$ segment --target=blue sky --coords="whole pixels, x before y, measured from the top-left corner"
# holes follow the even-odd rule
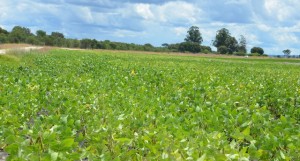
[[[73,38],[94,38],[98,40],[108,40],[141,44],[150,43],[158,47],[163,43],[177,43],[183,41],[190,26],[195,25],[199,27],[204,40],[203,44],[211,46],[211,43],[215,36],[217,29],[226,28],[237,38],[242,34],[246,37],[248,44],[248,50],[254,46],[259,46],[264,48],[266,54],[282,54],[282,50],[287,49],[291,49],[293,54],[300,55],[300,0],[179,0],[175,1],[169,0],[0,0],[0,27],[4,28],[10,31],[14,26],[18,25],[30,28],[34,32],[39,29],[45,30],[49,35],[52,31],[62,32],[66,37]]]

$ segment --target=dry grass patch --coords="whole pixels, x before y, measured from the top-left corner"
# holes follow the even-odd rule
[[[14,44],[10,43],[12,44],[0,44],[0,49],[4,49],[19,48],[30,47],[34,45],[26,44]]]

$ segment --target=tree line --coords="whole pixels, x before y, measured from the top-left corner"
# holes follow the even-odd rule
[[[150,44],[146,44],[142,45],[130,43],[114,42],[108,41],[110,40],[99,41],[95,39],[91,39],[87,38],[83,39],[76,39],[66,38],[63,33],[57,32],[53,32],[48,35],[44,30],[37,30],[34,35],[29,28],[19,26],[15,26],[10,33],[7,30],[0,28],[0,43],[26,43],[34,45],[45,46],[49,46],[64,47],[71,48],[94,49],[99,49],[122,50],[127,50],[150,51],[163,51],[163,47],[155,47]]]
[[[239,41],[234,37],[231,34],[228,29],[224,28],[218,30],[214,39],[211,44],[217,48],[217,52],[215,53],[222,54],[227,54],[234,55],[243,56],[247,55],[247,43],[246,38],[242,35],[240,36]],[[187,46],[201,46],[203,39],[200,32],[198,27],[196,26],[192,26],[188,31],[185,40],[185,42],[179,44],[179,46],[184,46],[187,44],[193,44]],[[264,50],[260,47],[254,47],[250,50],[251,54],[248,55],[251,55],[260,56],[264,55]],[[199,49],[195,51],[194,51],[189,50],[189,48],[185,48],[184,47],[185,51],[194,52],[202,52],[206,53],[204,48],[204,52],[200,47],[198,47]],[[195,49],[196,47],[192,48]]]
[[[116,42],[108,41],[110,40],[99,41],[95,39],[91,39],[87,38],[83,39],[74,39],[66,38],[63,33],[57,32],[53,32],[49,34],[42,30],[38,30],[33,34],[29,28],[19,26],[15,26],[10,32],[0,27],[0,43],[26,43],[34,45],[47,46],[52,46],[73,48],[92,49],[99,49],[122,50],[151,51],[158,52],[175,52],[204,53],[232,54],[237,55],[247,55],[247,45],[246,38],[241,35],[238,42],[235,37],[231,36],[229,30],[225,28],[218,30],[212,44],[214,46],[217,48],[217,51],[212,51],[211,47],[202,45],[203,39],[198,27],[194,26],[190,27],[188,31],[187,30],[187,35],[183,42],[179,43],[171,44],[164,43],[161,47],[156,47],[149,43],[143,44],[143,45],[131,43]],[[264,53],[263,49],[259,47],[255,47],[250,50],[253,55],[263,55]]]

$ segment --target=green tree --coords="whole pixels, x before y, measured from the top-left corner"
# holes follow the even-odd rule
[[[6,34],[0,33],[0,44],[7,43],[8,41],[8,36]]]
[[[289,56],[290,56],[291,52],[291,50],[289,49],[285,49],[287,50],[283,50],[284,55]]]
[[[170,45],[168,43],[163,43],[161,46],[166,48]]]
[[[229,54],[233,54],[233,52],[237,51],[238,47],[238,43],[236,39],[234,38],[236,37],[231,37],[231,36],[227,38],[225,42],[225,46],[227,47],[227,50]]]
[[[37,44],[40,45],[45,45],[46,43],[46,39],[47,35],[45,31],[41,30],[37,30],[36,32],[36,36],[39,43]]]
[[[241,35],[239,40],[238,51],[239,52],[243,53],[247,53],[247,43],[246,38],[242,35]]]
[[[201,44],[203,41],[203,39],[200,32],[198,27],[196,26],[192,26],[192,28],[191,26],[187,32],[188,33],[185,39],[186,42],[191,42]]]
[[[224,46],[220,46],[217,48],[217,52],[221,54],[226,54],[228,52],[228,48],[227,47],[223,45]]]
[[[7,30],[3,29],[0,27],[0,44],[5,43],[9,42],[8,41],[8,37],[9,33]]]
[[[110,49],[115,50],[117,49],[117,44],[114,42],[110,42],[109,47],[110,45]]]
[[[50,36],[50,40],[54,46],[57,46],[62,47],[60,46],[65,46],[65,38],[63,34],[59,32],[52,32]]]
[[[197,53],[201,52],[201,45],[199,43],[191,42],[183,42],[179,44],[179,46],[178,50],[181,52],[186,52]]]
[[[173,52],[178,52],[179,50],[179,48],[180,44],[178,43],[174,44],[170,44],[168,45],[168,49]]]
[[[226,44],[226,40],[230,37],[231,37],[228,29],[224,28],[223,28],[219,30],[218,29],[214,42],[213,40],[213,45],[217,48],[221,46],[226,46],[227,48]]]
[[[9,35],[9,41],[12,43],[25,43],[27,38],[28,37],[33,35],[30,30],[30,29],[23,27],[19,26],[15,26],[12,30],[10,34]]]
[[[226,50],[230,55],[231,54],[236,51],[237,51],[238,47],[238,43],[234,36],[232,37],[228,29],[224,28],[218,30],[214,41],[213,40],[213,44],[217,49],[222,46],[222,51],[223,53],[225,50],[223,50],[224,46],[228,49]]]
[[[103,49],[111,49],[111,47],[110,42],[111,44],[110,40],[106,40],[102,42],[102,45]]]
[[[26,42],[28,44],[37,45],[41,45],[38,43],[40,43],[37,38],[33,35],[31,36],[26,37],[25,43]]]
[[[253,47],[252,49],[251,47],[251,52],[252,54],[256,53],[260,55],[263,55],[264,54],[264,50],[260,47]]]
[[[80,48],[85,49],[92,49],[92,45],[93,41],[90,39],[82,39],[80,42]]]
[[[212,50],[210,46],[201,46],[201,52],[202,52],[206,54],[213,52],[212,51]]]
[[[0,27],[0,34],[8,35],[10,33],[8,31]]]
[[[39,37],[46,37],[46,35],[47,35],[45,31],[41,30],[37,30],[36,32],[36,36]]]
[[[59,38],[64,38],[64,37],[63,33],[57,32],[52,32],[51,35],[52,37]]]
[[[152,51],[154,47],[152,44],[148,43],[144,44],[144,50],[147,51]]]

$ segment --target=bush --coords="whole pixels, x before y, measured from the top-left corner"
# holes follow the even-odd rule
[[[203,50],[204,55],[205,54],[209,54],[211,52],[208,50]]]
[[[219,46],[217,50],[218,52],[218,53],[222,54],[226,54],[228,52],[228,48],[225,46],[220,46],[220,48]]]
[[[264,50],[260,47],[253,47],[251,50],[252,55],[254,53],[258,53],[259,55],[263,55],[264,54]]]
[[[203,53],[207,54],[212,52],[212,50],[210,46],[201,46],[201,51],[203,51]]]
[[[235,52],[234,55],[239,56],[245,56],[248,55],[244,52]]]
[[[249,54],[249,56],[261,56],[261,54],[257,53],[253,53]]]
[[[192,42],[182,42],[184,43],[180,43],[179,47],[179,51],[182,52],[188,52],[197,53],[201,52],[201,48],[200,44]]]

